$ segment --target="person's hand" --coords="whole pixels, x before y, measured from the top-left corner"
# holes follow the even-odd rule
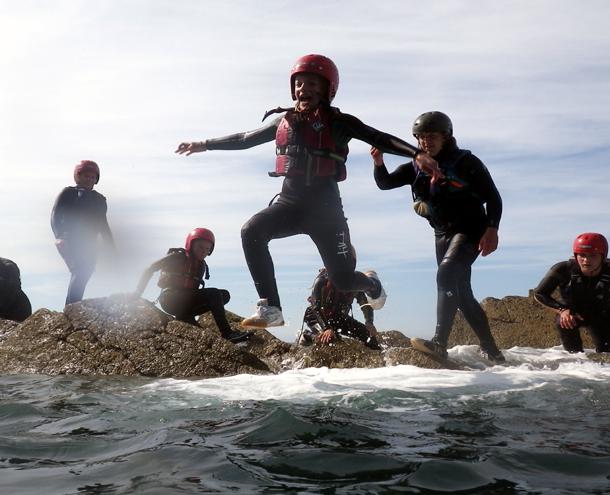
[[[482,256],[484,257],[490,254],[496,250],[498,245],[498,228],[488,227],[479,242],[479,250]]]
[[[328,344],[334,340],[335,335],[333,330],[329,328],[324,331],[317,336],[316,339],[319,343],[326,344]]]
[[[566,308],[562,310],[559,314],[559,323],[561,328],[566,329],[573,329],[577,327],[582,320],[581,316],[575,313],[572,313],[571,310]]]
[[[373,159],[373,161],[374,165],[378,167],[384,165],[383,157],[383,153],[378,149],[374,147],[371,147],[370,153]]]
[[[377,330],[375,326],[372,322],[368,323],[365,323],[366,328],[368,332],[369,336],[376,336],[377,334]]]
[[[200,142],[186,142],[180,143],[178,147],[175,152],[179,154],[185,154],[186,156],[190,155],[194,153],[203,152],[207,150],[206,145],[204,140]]]
[[[443,173],[439,167],[437,161],[425,153],[420,151],[417,154],[414,160],[414,162],[418,168],[427,174],[431,176],[432,183],[436,182],[436,181],[445,177]]]

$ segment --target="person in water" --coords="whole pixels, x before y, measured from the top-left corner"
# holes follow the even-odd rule
[[[245,149],[274,140],[276,144],[276,170],[269,175],[284,177],[281,192],[277,201],[253,216],[242,228],[241,237],[246,260],[259,297],[256,313],[242,322],[243,326],[263,327],[282,326],[284,322],[273,264],[268,245],[271,240],[306,233],[315,243],[331,281],[338,290],[364,292],[373,308],[381,308],[385,301],[385,291],[374,274],[367,275],[355,270],[355,261],[350,252],[350,233],[343,210],[338,183],[346,178],[346,163],[349,141],[354,138],[368,143],[386,152],[413,158],[417,165],[437,177],[439,173],[435,160],[415,147],[394,136],[379,131],[365,124],[355,117],[341,112],[331,105],[339,84],[339,73],[333,61],[323,55],[311,54],[298,59],[290,72],[290,92],[295,104],[293,108],[278,108],[266,113],[284,113],[272,121],[256,130],[198,142],[183,142],[178,146],[177,153],[188,155],[209,150],[230,150]]]
[[[21,286],[20,271],[16,263],[12,260],[0,257],[0,318],[20,322],[22,322],[32,314],[31,304],[28,297],[23,291]]]
[[[594,343],[596,352],[610,352],[610,266],[607,259],[608,251],[608,240],[600,233],[585,233],[578,236],[573,243],[574,258],[554,264],[534,290],[534,300],[556,312],[556,326],[564,349],[572,353],[583,352],[583,345],[579,328],[587,327]],[[556,300],[552,294],[559,288],[560,298]]]
[[[414,121],[412,132],[422,150],[437,160],[444,177],[436,179],[412,163],[401,165],[390,173],[384,163],[382,150],[374,147],[371,151],[374,163],[374,177],[379,188],[385,190],[411,184],[416,212],[427,219],[434,230],[437,264],[437,323],[434,337],[430,340],[412,339],[413,348],[446,359],[448,339],[458,307],[479,339],[482,355],[494,362],[504,362],[505,358],[498,348],[491,333],[487,316],[473,295],[471,284],[471,267],[478,255],[487,256],[496,250],[498,243],[498,231],[502,210],[502,199],[485,165],[471,151],[460,149],[453,134],[453,126],[449,117],[440,111],[425,112]]]
[[[304,314],[304,322],[308,327],[301,333],[298,343],[302,345],[310,345],[314,340],[323,344],[328,344],[343,335],[359,339],[369,347],[373,349],[380,349],[376,336],[377,332],[374,323],[374,312],[367,300],[365,292],[345,292],[337,290],[330,280],[326,268],[321,268],[314,282],[311,295],[308,299],[310,303]],[[350,314],[354,298],[361,309],[365,319],[365,324],[358,321]],[[372,272],[365,272],[365,275],[376,275]]]
[[[51,226],[56,240],[55,244],[58,251],[64,260],[71,274],[65,305],[82,300],[86,286],[94,271],[97,257],[97,243],[100,235],[111,249],[115,251],[113,237],[107,219],[107,203],[105,197],[93,189],[100,179],[100,168],[94,161],[84,160],[75,166],[73,175],[76,186],[65,187],[58,196],[53,207],[51,215]]]
[[[159,297],[160,304],[164,311],[174,316],[177,320],[196,325],[195,316],[211,311],[214,319],[222,337],[234,343],[246,340],[251,336],[250,332],[233,331],[227,319],[224,307],[230,299],[230,292],[224,289],[212,288],[205,288],[205,282],[209,277],[209,269],[205,259],[213,252],[215,245],[215,237],[212,231],[206,228],[196,228],[187,234],[184,248],[171,248],[166,256],[158,260],[148,267],[142,275],[135,292],[135,296],[140,297],[154,273],[161,271],[158,284],[162,291]]]

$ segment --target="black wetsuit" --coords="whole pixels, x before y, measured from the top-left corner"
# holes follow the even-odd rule
[[[488,227],[498,228],[502,211],[502,201],[488,170],[478,158],[469,152],[458,148],[454,138],[450,138],[440,153],[435,157],[447,178],[442,184],[432,185],[428,176],[418,171],[413,162],[401,165],[391,174],[384,165],[374,169],[375,180],[380,189],[391,189],[412,184],[414,199],[427,202],[431,213],[426,217],[434,229],[437,264],[437,321],[435,340],[445,348],[458,307],[479,339],[483,350],[495,355],[499,352],[491,334],[487,317],[471,291],[471,267],[479,254],[478,245],[481,237]]]
[[[366,295],[362,292],[340,292],[329,281],[326,271],[322,270],[314,282],[310,299],[310,306],[305,310],[304,321],[310,330],[305,334],[312,337],[330,328],[338,335],[344,335],[359,339],[371,348],[380,349],[375,336],[370,336],[366,325],[356,320],[351,314],[352,305],[354,298],[362,310],[366,324],[373,324],[374,312],[367,302]]]
[[[178,320],[193,324],[195,323],[195,316],[211,311],[220,333],[224,336],[228,336],[232,331],[226,316],[224,306],[230,301],[230,292],[224,289],[198,287],[205,285],[202,277],[196,283],[198,288],[165,287],[159,297],[159,302],[164,311],[175,316]],[[137,294],[141,295],[153,274],[158,271],[173,272],[176,266],[184,265],[185,255],[180,249],[155,262],[144,272],[138,285]],[[207,277],[208,269],[204,261],[202,273]]]
[[[107,208],[106,198],[96,191],[75,187],[65,187],[56,199],[51,216],[51,226],[56,239],[65,241],[56,247],[71,272],[71,276],[66,300],[66,304],[74,303],[82,299],[86,286],[95,269],[97,254],[97,241],[100,234],[109,245],[113,246],[112,235],[106,218]]]
[[[563,329],[559,324],[559,314],[556,320],[556,324],[563,347],[570,352],[583,352],[583,345],[579,330],[581,326],[588,328],[597,352],[610,352],[610,266],[605,263],[600,274],[594,277],[583,276],[576,260],[572,260],[556,263],[547,273],[534,291],[534,298],[543,305],[553,309],[567,309],[583,318],[578,327],[573,329]],[[561,299],[557,300],[552,295],[555,289],[559,289]]]
[[[11,260],[4,258],[0,258],[0,318],[21,322],[32,314],[31,304],[27,296],[21,288],[20,271],[17,265]]]
[[[316,245],[333,284],[341,290],[352,291],[374,291],[377,285],[361,272],[355,272],[355,260],[350,250],[351,243],[349,229],[344,214],[337,181],[334,177],[317,177],[309,178],[302,175],[285,177],[278,200],[252,217],[242,228],[242,243],[247,263],[260,298],[266,298],[270,306],[281,307],[272,258],[269,252],[268,244],[271,240],[301,234],[307,234]],[[332,119],[332,135],[339,148],[346,148],[350,139],[358,139],[389,153],[412,157],[417,153],[418,149],[397,138],[366,125],[354,116],[338,112]],[[205,141],[208,150],[231,150],[244,149],[275,140],[281,116],[268,124],[256,130]]]

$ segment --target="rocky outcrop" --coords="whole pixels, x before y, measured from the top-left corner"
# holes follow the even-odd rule
[[[560,345],[559,337],[555,328],[553,312],[536,302],[530,293],[529,297],[507,296],[502,299],[490,298],[484,299],[481,304],[488,317],[492,333],[498,345],[502,349],[518,346],[541,348],[547,348]],[[449,346],[461,344],[479,344],[478,339],[462,315],[458,312],[449,340]],[[594,347],[587,331],[581,331],[584,347],[589,348]]]
[[[215,377],[246,373],[276,373],[288,369],[312,367],[345,368],[366,367],[370,368],[405,364],[428,368],[460,368],[456,363],[446,362],[440,363],[411,348],[410,339],[398,331],[380,332],[379,339],[384,351],[371,350],[358,341],[344,339],[329,345],[296,346],[280,340],[265,330],[257,330],[248,342],[236,345],[222,339],[210,314],[201,315],[197,326],[176,321],[147,301],[119,295],[106,298],[90,299],[68,306],[63,313],[40,309],[22,323],[0,320],[0,373],[7,374],[23,373],[145,376],[182,378],[191,377]],[[532,298],[510,296],[501,300],[488,298],[482,304],[488,315],[494,336],[502,349],[518,346],[546,348],[559,344],[550,312],[534,302]],[[465,344],[478,344],[478,340],[459,313],[450,340],[450,345]],[[229,313],[229,320],[236,325],[242,318]],[[597,355],[596,360],[608,363],[607,355]],[[586,347],[591,347],[588,336],[583,332]]]

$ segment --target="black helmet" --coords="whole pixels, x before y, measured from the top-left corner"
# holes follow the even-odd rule
[[[412,132],[414,137],[420,134],[428,132],[438,132],[443,134],[444,136],[449,137],[453,135],[453,126],[449,117],[444,113],[437,111],[433,111],[429,112],[426,112],[420,115],[414,122],[412,128]]]

